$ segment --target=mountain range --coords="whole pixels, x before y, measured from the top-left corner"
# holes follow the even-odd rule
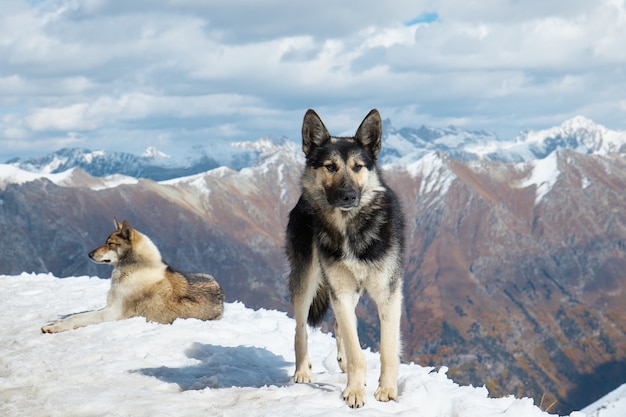
[[[583,154],[604,155],[626,149],[625,132],[612,131],[581,116],[577,116],[556,127],[544,130],[523,132],[513,141],[502,140],[495,133],[486,131],[471,131],[452,126],[445,128],[424,127],[395,129],[387,118],[383,123],[383,149],[379,157],[382,164],[410,164],[435,151],[439,151],[456,160],[482,160],[506,162],[519,162],[543,159],[558,149],[570,149]],[[33,173],[60,173],[77,166],[92,176],[101,177],[117,174],[160,181],[192,175],[224,166],[237,170],[254,165],[258,157],[271,147],[290,141],[267,138],[254,142],[211,144],[206,146],[196,145],[182,158],[173,158],[150,146],[142,156],[129,153],[78,148],[65,148],[40,158],[22,159],[18,157],[9,160],[5,163]]]
[[[407,252],[405,270],[405,305],[402,328],[405,361],[449,368],[449,375],[459,383],[486,386],[493,395],[530,396],[563,414],[580,409],[626,381],[626,309],[624,298],[626,252],[626,132],[612,131],[578,116],[552,129],[522,132],[514,141],[506,141],[489,132],[472,132],[453,127],[438,129],[425,127],[396,129],[385,120],[382,159],[384,175],[401,199],[406,218]],[[154,149],[140,160],[144,174],[130,175],[103,161],[126,159],[127,170],[134,165],[126,154],[98,153],[98,175],[85,156],[92,151],[68,150],[47,157],[36,160],[14,160],[0,168],[0,275],[51,271],[55,276],[110,275],[110,268],[89,263],[86,253],[100,244],[112,230],[112,216],[126,220],[151,237],[174,268],[208,271],[220,281],[230,301],[239,300],[252,308],[264,307],[290,312],[283,243],[287,214],[297,200],[303,159],[299,145],[292,141],[267,139],[235,146],[240,165],[203,153],[221,167],[204,171],[188,161],[166,161]],[[357,308],[361,341],[375,349],[378,341],[378,321],[374,306],[366,297]],[[149,167],[192,170],[183,178],[171,172],[151,179]],[[325,329],[333,329],[330,316]]]
[[[26,171],[36,173],[61,173],[73,168],[79,168],[92,176],[101,177],[112,175],[122,175],[159,181],[196,174],[223,166],[228,166],[234,169],[240,169],[253,164],[260,153],[252,149],[245,149],[246,143],[239,146],[227,144],[210,147],[195,146],[190,149],[187,156],[177,160],[153,147],[148,147],[143,155],[136,155],[131,153],[99,150],[95,151],[83,148],[64,148],[43,157],[26,159],[16,158],[11,159],[6,163]]]

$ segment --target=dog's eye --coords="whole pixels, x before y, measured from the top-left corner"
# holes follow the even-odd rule
[[[324,166],[329,173],[335,173],[337,170],[334,164],[326,164]]]
[[[355,164],[353,168],[352,168],[354,172],[359,172],[364,166],[365,165],[359,164]]]

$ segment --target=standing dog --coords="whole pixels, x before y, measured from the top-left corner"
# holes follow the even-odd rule
[[[307,159],[302,177],[302,195],[290,214],[286,234],[286,251],[290,265],[289,286],[294,307],[296,324],[295,342],[296,366],[294,379],[296,383],[311,382],[311,366],[308,355],[306,324],[315,325],[321,323],[330,302],[336,317],[335,334],[337,342],[339,366],[348,376],[347,386],[343,392],[343,398],[350,407],[360,407],[364,405],[366,364],[358,338],[355,308],[362,293],[367,292],[377,305],[381,329],[380,351],[381,359],[381,373],[375,398],[380,401],[397,400],[397,379],[400,350],[400,326],[402,297],[403,217],[398,198],[384,182],[375,161],[381,148],[382,123],[377,110],[371,110],[359,127],[354,137],[332,137],[317,114],[309,109],[305,115],[302,130],[302,148]]]
[[[114,266],[106,307],[100,310],[72,315],[42,327],[44,333],[54,333],[103,322],[142,316],[148,321],[163,323],[171,323],[177,318],[195,318],[203,320],[221,319],[224,309],[224,295],[219,285],[212,276],[204,274],[183,274],[173,270],[162,261],[160,253],[155,245],[148,237],[134,229],[125,221],[121,224],[115,219],[116,231],[111,234],[103,245],[89,253],[89,257],[95,262],[101,264],[110,264]]]

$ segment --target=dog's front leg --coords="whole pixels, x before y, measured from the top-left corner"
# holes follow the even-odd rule
[[[308,345],[307,322],[307,318],[310,304],[310,300],[305,300],[306,296],[300,296],[294,300],[294,313],[296,324],[294,345],[296,358],[296,368],[294,376],[294,382],[299,383],[309,383],[312,381],[311,368],[311,363],[308,356]]]
[[[376,301],[379,314],[381,331],[380,348],[381,371],[379,381],[379,385],[374,395],[378,401],[386,402],[392,400],[397,400],[398,395],[397,390],[397,381],[399,364],[400,346],[400,328],[402,297],[401,286],[398,284],[396,291],[389,296],[389,298],[374,300]]]
[[[363,406],[365,401],[365,386],[366,366],[365,357],[360,347],[357,330],[355,310],[359,297],[356,291],[347,290],[342,293],[336,293],[332,299],[333,309],[335,313],[338,329],[345,352],[346,367],[348,380],[347,385],[342,395],[347,404],[352,408],[358,408]]]
[[[337,348],[337,361],[340,368],[343,373],[347,373],[345,347],[337,321],[335,321],[334,329]]]
[[[58,320],[42,327],[41,329],[43,333],[57,333],[103,322],[117,320],[121,318],[119,314],[113,309],[109,307],[104,308],[104,309],[71,315],[63,319]]]

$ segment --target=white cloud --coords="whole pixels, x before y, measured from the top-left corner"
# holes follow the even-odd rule
[[[60,131],[81,130],[96,127],[86,116],[89,106],[84,103],[79,103],[60,108],[39,108],[31,114],[27,116],[25,120],[28,127],[35,131],[45,131],[49,130],[56,131]]]
[[[257,99],[253,97],[247,97],[229,94],[221,94],[197,96],[158,96],[139,93],[134,93],[117,97],[105,96],[96,98],[90,102],[77,103],[61,107],[49,107],[39,108],[24,118],[25,125],[34,131],[73,131],[92,130],[104,127],[110,123],[130,121],[139,121],[151,117],[189,118],[207,116],[240,115],[263,114]]]
[[[460,123],[470,128],[492,129],[510,138],[523,128],[543,128],[580,113],[614,129],[626,129],[622,91],[626,88],[626,47],[626,8],[624,0],[553,2],[538,1],[488,0],[479,3],[457,0],[405,2],[367,0],[356,7],[350,2],[289,2],[285,0],[213,2],[194,0],[137,0],[132,2],[56,0],[30,4],[19,0],[6,0],[0,22],[0,149],[20,151],[78,132],[88,135],[89,143],[100,139],[132,144],[160,137],[192,141],[214,134],[215,138],[253,139],[268,134],[298,138],[302,114],[311,106],[327,114],[331,130],[352,132],[370,107],[377,107],[396,124],[410,125]],[[439,17],[431,22],[406,26],[406,22],[429,13]]]

